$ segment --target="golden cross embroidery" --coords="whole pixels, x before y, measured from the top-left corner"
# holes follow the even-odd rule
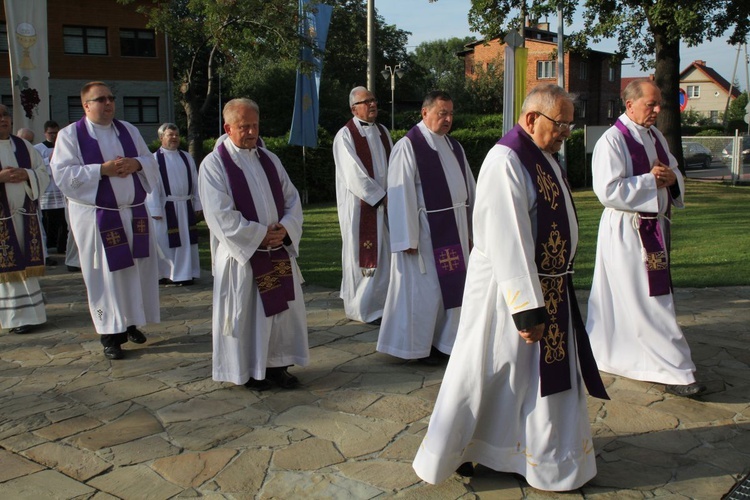
[[[363,246],[367,249],[371,249],[373,247],[373,243],[369,240],[363,242]]]
[[[665,252],[660,251],[658,252],[652,252],[647,254],[647,269],[652,270],[662,270],[667,269],[667,261]]]
[[[449,271],[453,271],[459,268],[460,259],[456,251],[450,249],[446,249],[441,252],[438,261],[441,266],[443,270]]]
[[[262,293],[276,287],[278,283],[277,278],[268,274],[259,279],[257,284],[259,289],[259,292]]]
[[[282,260],[283,261],[276,261],[274,264],[275,271],[280,275],[283,276],[292,274],[291,273],[291,267],[287,262]]]
[[[117,231],[108,231],[105,238],[107,242],[111,247],[120,243],[120,236]]]
[[[143,219],[139,219],[136,223],[136,232],[139,233],[146,233],[146,223]]]

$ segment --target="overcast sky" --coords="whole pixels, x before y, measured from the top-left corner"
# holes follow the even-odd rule
[[[388,24],[394,24],[399,28],[412,33],[409,39],[409,51],[424,41],[470,36],[478,38],[478,34],[471,32],[468,25],[468,13],[472,0],[440,0],[432,4],[425,0],[374,0],[376,9]],[[680,68],[684,69],[695,60],[703,60],[726,79],[731,80],[738,49],[727,44],[722,40],[715,41],[691,48],[682,47]],[[741,90],[747,88],[745,52],[741,49],[737,72]],[[639,66],[623,65],[623,77],[644,75]],[[616,47],[616,41],[612,40],[593,46],[597,50],[612,52]],[[557,30],[556,17],[549,19],[552,30]],[[576,27],[564,28],[570,32]],[[408,3],[409,9],[403,8]]]

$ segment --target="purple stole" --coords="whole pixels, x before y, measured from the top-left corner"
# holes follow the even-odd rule
[[[540,342],[540,384],[542,397],[565,391],[571,388],[568,329],[571,313],[581,373],[589,395],[609,400],[600,377],[577,302],[569,272],[572,268],[570,233],[570,226],[563,191],[569,191],[566,178],[564,186],[559,183],[554,170],[546,158],[530,137],[520,126],[516,126],[496,143],[514,150],[533,181],[537,194],[537,236],[535,244],[535,260],[544,298],[547,319],[543,336]]]
[[[360,200],[359,247],[359,264],[362,269],[377,269],[378,247],[377,218],[377,208],[370,205],[363,200]],[[351,134],[354,144],[356,153],[366,170],[369,177],[374,179],[374,170],[371,152],[366,138],[361,135],[352,118],[345,124]],[[386,154],[386,163],[390,155],[391,147],[386,135],[385,127],[379,124],[374,124],[379,128],[380,138]]]
[[[169,247],[173,248],[182,246],[179,230],[179,225],[173,201],[166,200],[165,209]],[[198,243],[198,239],[195,213],[193,209],[192,201],[188,198],[187,203],[189,234],[190,245]],[[171,192],[164,154],[160,148],[156,154],[159,169],[166,196],[171,196]],[[189,162],[184,152],[177,150],[186,168],[188,183],[188,195],[192,195],[193,184],[191,171]]]
[[[128,268],[134,265],[134,258],[145,258],[149,256],[149,223],[147,210],[143,203],[146,197],[146,193],[137,174],[132,175],[135,195],[132,208],[132,228],[133,236],[132,253],[124,230],[119,208],[109,176],[101,176],[96,197],[96,212],[97,226],[102,240],[109,269],[112,272]],[[102,164],[104,160],[98,142],[88,133],[85,116],[75,124],[80,150],[85,164]],[[137,148],[127,128],[118,120],[113,120],[125,157],[134,158],[138,156]]]
[[[267,318],[289,309],[288,302],[293,300],[295,296],[291,263],[288,253],[283,246],[269,251],[257,250],[250,259],[250,263],[264,309]],[[217,149],[226,173],[235,206],[247,221],[259,222],[256,208],[244,173],[232,159],[223,142]],[[275,166],[270,158],[262,149],[256,148],[262,168],[268,180],[277,211],[277,219],[280,220],[284,214],[284,198],[281,183]]]
[[[649,296],[656,296],[671,294],[671,280],[669,262],[665,241],[669,238],[669,225],[666,230],[667,234],[663,236],[657,213],[638,212],[641,218],[638,230],[645,254],[644,258],[649,284]],[[623,134],[632,162],[634,176],[643,175],[649,173],[652,167],[647,155],[645,147],[634,139],[631,133],[623,122],[618,119],[614,126]],[[649,131],[654,140],[658,158],[665,165],[669,164],[668,154],[659,140]],[[671,193],[670,195],[670,204],[667,209],[667,218],[671,207]]]
[[[28,277],[43,276],[45,272],[41,233],[36,202],[26,194],[23,207],[25,214],[23,218],[23,226],[24,248],[22,249],[17,237],[5,187],[1,187],[0,195],[0,282],[5,283],[23,281]],[[10,139],[15,148],[15,155],[18,167],[31,170],[32,166],[29,152],[24,141],[16,136],[10,135]],[[36,178],[29,174],[30,181]]]
[[[406,136],[411,141],[422,185],[422,189],[433,248],[433,255],[441,290],[444,308],[449,309],[461,306],[466,276],[466,265],[455,215],[450,191],[437,150],[431,149],[420,129],[416,126],[407,132]],[[453,152],[459,164],[465,181],[467,175],[459,143],[453,138],[446,136],[453,146]]]

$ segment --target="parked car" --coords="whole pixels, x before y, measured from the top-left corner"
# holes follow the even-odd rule
[[[700,143],[694,142],[683,142],[682,145],[683,153],[685,161],[685,167],[687,168],[695,166],[706,169],[710,167],[713,159],[711,151]]]
[[[742,163],[746,165],[750,164],[750,136],[741,136],[741,158]],[[733,141],[728,144],[725,147],[722,151],[722,161],[726,166],[731,166],[732,161],[732,157]]]

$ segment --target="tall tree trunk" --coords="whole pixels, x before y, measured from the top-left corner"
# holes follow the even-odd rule
[[[673,39],[665,34],[659,27],[654,27],[655,53],[656,64],[655,71],[655,81],[662,94],[662,103],[661,110],[657,120],[658,129],[663,133],[666,139],[671,153],[677,159],[679,167],[684,175],[684,165],[681,136],[681,113],[679,107],[679,89],[680,61],[679,38]]]
[[[203,144],[203,140],[200,128],[200,109],[192,101],[184,99],[182,103],[186,115],[188,151],[198,166],[204,157]]]

